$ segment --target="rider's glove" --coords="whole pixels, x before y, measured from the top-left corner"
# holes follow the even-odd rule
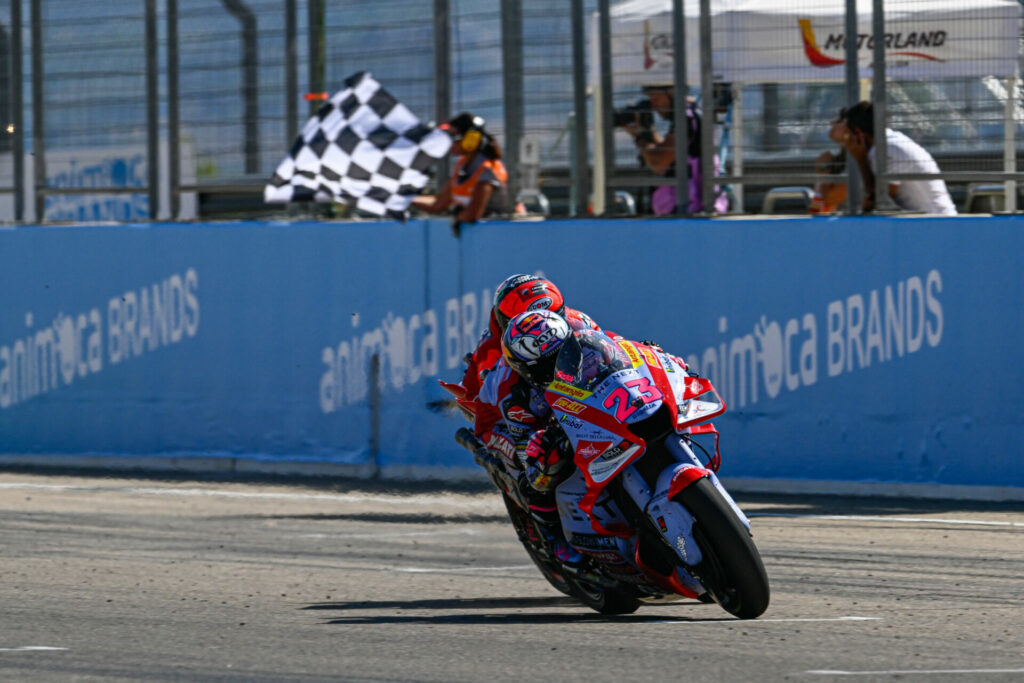
[[[565,438],[555,430],[541,429],[533,433],[525,449],[526,463],[526,478],[531,487],[539,491],[549,491],[554,484],[557,475],[561,472],[571,463],[571,459],[565,452]]]

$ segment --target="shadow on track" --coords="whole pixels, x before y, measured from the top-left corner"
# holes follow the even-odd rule
[[[319,610],[343,612],[365,610],[425,610],[445,613],[421,614],[394,614],[370,615],[360,614],[329,619],[325,624],[339,625],[411,623],[446,624],[537,624],[579,622],[645,623],[662,622],[667,618],[662,615],[623,615],[611,617],[593,612],[573,599],[566,597],[513,597],[509,598],[459,598],[404,601],[364,601],[319,603],[300,608],[304,610]],[[655,604],[644,605],[643,609],[666,607],[705,607],[700,602],[685,603]],[[579,612],[562,611],[539,613],[510,612],[514,610],[575,607]],[[734,621],[733,616],[712,617],[690,617],[696,621]],[[674,614],[672,620],[686,621],[691,619]],[[465,610],[483,610],[474,613]]]
[[[400,601],[362,601],[318,603],[304,607],[303,610],[336,610],[341,611],[375,609],[497,609],[571,606],[580,604],[569,597],[553,596],[551,597],[481,598],[453,598]]]

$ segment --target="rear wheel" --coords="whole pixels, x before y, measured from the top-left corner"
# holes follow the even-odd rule
[[[506,507],[520,540],[531,559],[548,582],[558,591],[576,599],[592,609],[603,614],[627,614],[635,612],[641,604],[631,591],[595,585],[574,576],[562,570],[558,563],[543,556],[538,550],[531,538],[537,531],[533,526],[533,521],[513,502],[503,493]]]
[[[696,481],[675,496],[674,500],[684,506],[695,518],[694,537],[703,555],[702,562],[691,570],[696,575],[717,603],[728,612],[742,619],[755,618],[763,614],[769,604],[770,592],[767,576],[760,556],[747,530],[728,503],[710,480],[704,478]]]
[[[571,589],[571,595],[592,609],[600,613],[609,615],[630,614],[636,611],[642,603],[631,592],[625,589],[598,586],[567,575],[565,578]]]
[[[519,538],[526,551],[543,576],[555,589],[564,594],[572,597],[576,597],[571,586],[562,575],[553,568],[553,563],[542,556],[537,550],[531,538],[537,533],[532,521],[503,491],[502,496],[508,513]]]

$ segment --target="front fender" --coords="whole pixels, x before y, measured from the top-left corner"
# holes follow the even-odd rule
[[[646,507],[645,512],[651,521],[664,537],[667,543],[677,554],[684,565],[690,567],[698,565],[702,558],[702,554],[692,535],[693,517],[685,507],[672,499],[675,495],[697,480],[711,474],[705,469],[694,464],[677,462],[668,467],[659,475],[654,493]]]
[[[706,468],[686,463],[678,463],[672,467],[666,469],[659,477],[656,490],[660,491],[667,490],[666,497],[671,500],[688,486],[699,479],[712,476],[712,472]]]

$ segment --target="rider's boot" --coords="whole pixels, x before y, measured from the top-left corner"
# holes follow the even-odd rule
[[[538,492],[527,487],[527,499],[532,517],[538,522],[551,546],[554,556],[562,563],[572,567],[582,564],[583,557],[567,540],[562,527],[554,497],[552,492]]]
[[[570,544],[565,540],[561,529],[560,528],[554,532],[554,536],[551,540],[555,557],[564,565],[571,567],[577,567],[583,564],[583,556]]]

